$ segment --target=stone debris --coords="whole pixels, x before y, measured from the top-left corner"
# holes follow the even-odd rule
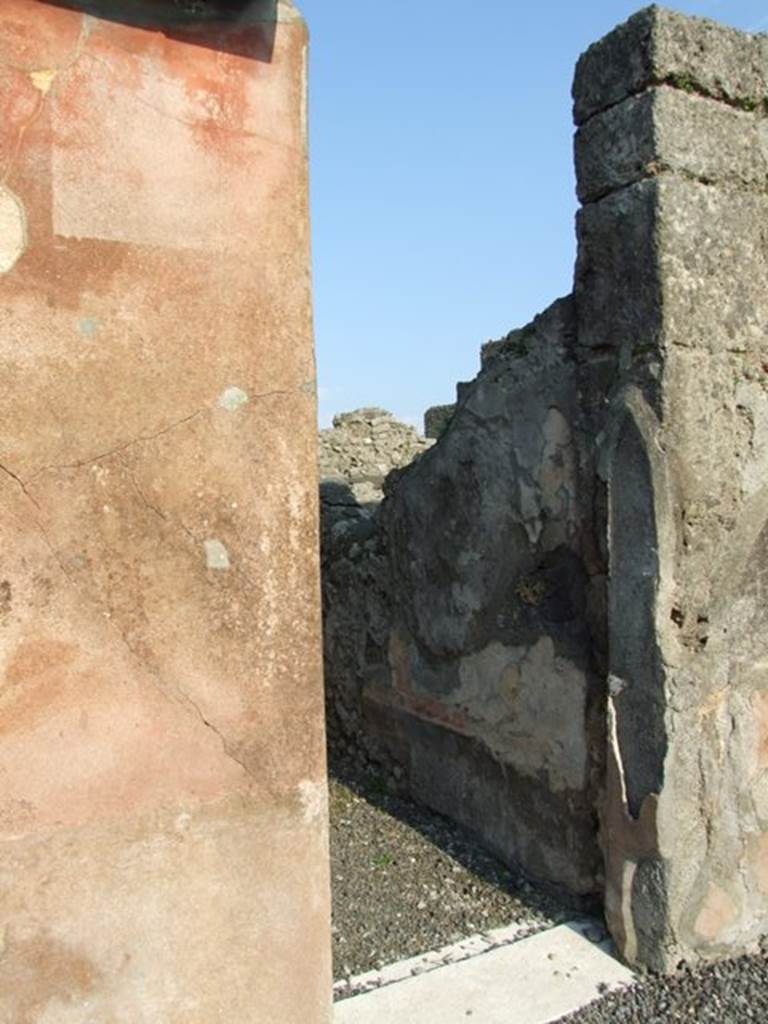
[[[376,407],[359,409],[334,416],[332,428],[320,430],[320,482],[332,481],[346,484],[359,504],[370,504],[382,501],[384,480],[391,471],[405,466],[433,444],[432,440],[421,436],[415,428],[394,418],[390,412]]]

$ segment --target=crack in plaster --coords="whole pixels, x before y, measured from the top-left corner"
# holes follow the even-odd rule
[[[171,688],[162,677],[133,646],[124,632],[111,618],[106,609],[101,608],[102,617],[130,654],[144,669],[155,687],[165,699],[188,709],[208,729],[215,733],[227,758],[238,765],[249,779],[256,781],[254,773],[236,753],[222,732],[206,718],[200,707],[187,693],[177,686]],[[150,435],[142,435],[113,449],[76,463],[42,467],[30,479],[34,479],[46,472],[80,468],[109,457],[118,456],[137,444],[155,439],[168,433],[200,416],[204,410],[200,409]],[[34,522],[43,541],[67,582],[79,593],[83,593],[83,589],[68,572],[62,559],[39,519],[35,515]],[[172,522],[171,518],[160,508],[149,501],[125,460],[120,460],[137,495],[148,510],[166,522]],[[306,393],[314,387],[314,380],[308,380],[296,388],[269,391],[250,396],[253,400],[288,395],[300,391]],[[15,482],[29,501],[41,512],[40,504],[29,491],[26,482],[16,473],[0,462],[0,471]],[[199,544],[199,538],[183,521],[177,520],[179,525],[195,544]],[[242,577],[253,586],[253,582],[246,573],[241,572]],[[92,603],[98,605],[86,591],[85,595]]]
[[[118,455],[139,444],[154,440],[169,433],[202,415],[204,410],[200,409],[182,418],[151,434],[141,435],[113,448],[75,462],[43,466],[30,477],[30,481],[36,479],[44,473],[83,468],[96,462]]]
[[[102,617],[132,656],[144,669],[158,691],[168,701],[190,709],[203,725],[215,733],[226,756],[238,765],[249,778],[255,780],[254,774],[244,761],[239,758],[219,729],[206,718],[198,704],[184,691],[177,687],[168,687],[164,679],[141,655],[130,642],[124,632],[111,618],[105,609],[101,609]],[[62,559],[39,519],[33,516],[36,527],[43,541],[67,582],[80,594],[84,589],[78,585],[66,568]],[[17,484],[31,503],[39,510],[41,506],[27,490],[22,480],[4,465],[0,464],[0,470]],[[132,474],[128,470],[128,475],[146,506],[166,521],[168,517],[159,509],[147,502]],[[193,533],[181,522],[182,528],[194,539]],[[86,597],[93,601],[92,597],[86,593]]]
[[[167,523],[169,518],[159,507],[152,504],[147,498],[138,482],[137,478],[128,465],[125,459],[120,459],[123,467],[137,495],[145,507]]]
[[[249,398],[255,400],[265,398],[280,396],[286,396],[294,394],[298,392],[307,393],[312,393],[311,391],[314,387],[314,380],[310,380],[304,382],[296,387],[287,389],[275,390],[249,395]]]
[[[202,415],[206,409],[202,408],[190,414],[175,421],[154,433],[146,435],[140,435],[113,448],[84,458],[71,463],[54,464],[46,465],[35,471],[29,479],[31,481],[46,473],[83,468],[94,463],[120,454],[141,443],[152,441],[192,421]],[[294,388],[274,390],[249,395],[249,401],[281,396],[286,396],[300,392],[309,394],[314,386],[314,380],[309,380]]]
[[[17,483],[20,488],[26,497],[34,504],[36,508],[40,509],[40,506],[36,499],[28,491],[27,486],[23,479],[5,465],[0,462],[0,470]]]
[[[255,776],[248,766],[232,751],[231,746],[218,728],[206,718],[198,704],[184,691],[179,686],[169,687],[163,678],[133,646],[124,632],[102,608],[102,617],[131,655],[147,673],[157,691],[168,701],[190,709],[203,725],[215,733],[226,756],[240,766],[244,773],[250,778],[255,780]],[[41,523],[36,519],[36,524],[46,545],[68,583],[77,591],[82,593],[83,588],[79,586],[69,573]]]
[[[206,718],[198,704],[183,690],[177,686],[169,686],[157,670],[147,662],[131,643],[125,633],[111,618],[105,610],[101,609],[103,619],[126,648],[133,659],[137,661],[152,681],[154,688],[170,703],[174,703],[191,710],[193,714],[207,728],[214,732],[220,742],[224,754],[241,768],[248,778],[256,781],[255,775],[245,762],[240,759],[219,729]],[[36,519],[35,521],[44,542],[69,585],[79,592],[83,593],[83,588],[78,585],[66,568],[59,554],[41,523]],[[86,598],[93,599],[86,593]]]
[[[173,526],[174,518],[159,507],[148,500],[136,477],[135,473],[131,470],[125,459],[120,460],[131,484],[140,500],[145,507],[164,522]],[[175,521],[178,525],[197,546],[199,539],[187,525],[182,520],[177,518]]]
[[[49,537],[45,528],[37,515],[33,515],[32,518],[40,536],[64,576],[71,585],[76,586],[55,547]],[[28,490],[23,480],[16,474],[0,462],[0,470],[4,473],[18,485],[26,498],[38,511],[42,512],[40,504]]]
[[[256,777],[248,765],[242,760],[237,755],[233,750],[231,745],[220,730],[206,718],[198,704],[187,694],[183,691],[179,691],[184,703],[191,707],[199,718],[203,725],[214,733],[218,739],[226,756],[240,767],[248,778],[257,781]]]
[[[168,702],[190,710],[193,716],[216,735],[226,756],[240,767],[248,778],[257,781],[251,769],[232,751],[231,746],[218,728],[206,718],[198,704],[183,690],[177,685],[170,686],[157,670],[135,649],[122,629],[110,618],[105,619],[131,655],[145,671],[156,689]],[[62,570],[73,586],[77,587],[62,565]]]
[[[6,188],[8,183],[12,176],[18,161],[23,143],[26,133],[32,125],[41,115],[47,101],[48,93],[39,92],[39,94],[35,108],[29,118],[20,125],[17,134],[15,143],[5,169],[0,180],[0,187]]]
[[[56,65],[51,65],[47,70],[59,73],[68,71],[75,65],[82,55],[85,46],[94,28],[96,21],[93,15],[82,14],[80,29],[71,54],[63,63]],[[10,61],[0,61],[0,66],[15,71],[29,75],[39,70],[39,65],[18,64]]]

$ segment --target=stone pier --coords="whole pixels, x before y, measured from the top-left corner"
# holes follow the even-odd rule
[[[681,960],[743,950],[768,926],[768,327],[768,40],[651,6],[585,52],[575,77],[576,157],[581,210],[575,295],[585,411],[597,439],[596,470],[606,489],[607,518],[598,531],[606,539],[608,564],[607,770],[601,812],[608,920],[625,958],[663,970]]]
[[[0,16],[0,522],[0,1021],[16,1024],[209,1024],[213,1021],[325,1024],[331,1019],[327,855],[316,535],[316,437],[308,246],[305,135],[306,29],[291,3],[157,0],[3,0]]]

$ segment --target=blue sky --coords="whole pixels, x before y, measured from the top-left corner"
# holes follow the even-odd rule
[[[471,379],[477,371],[480,344],[521,325],[571,288],[575,249],[570,86],[576,59],[586,47],[644,4],[611,0],[526,3],[498,0],[298,0],[311,30],[311,159],[315,317],[321,425],[327,425],[333,413],[375,404],[419,425],[426,406],[453,401],[456,380]],[[703,0],[672,5],[684,13],[705,15],[750,31],[768,30],[768,0]]]

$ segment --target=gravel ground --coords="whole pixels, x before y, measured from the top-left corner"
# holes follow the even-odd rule
[[[574,911],[517,876],[477,845],[471,834],[446,819],[406,799],[389,794],[380,780],[345,763],[331,765],[330,781],[331,857],[333,904],[334,979],[344,979],[454,943],[473,935],[520,921],[531,922],[531,932],[574,918]],[[560,1024],[751,1024],[768,1024],[768,939],[759,954],[685,970],[672,978],[648,976],[628,990],[611,993],[573,1015],[562,1018]]]
[[[761,953],[684,971],[672,978],[648,977],[629,990],[610,994],[581,1011],[563,1018],[561,1024],[646,1024],[673,1024],[678,1021],[693,1024],[743,1024],[768,1022],[768,945],[764,945]]]
[[[528,884],[479,847],[468,832],[411,801],[388,794],[375,777],[357,774],[352,769],[334,766],[330,774],[331,860],[333,903],[334,978],[343,979],[436,949],[478,933],[523,920],[531,922],[533,931],[573,917],[573,911]]]

